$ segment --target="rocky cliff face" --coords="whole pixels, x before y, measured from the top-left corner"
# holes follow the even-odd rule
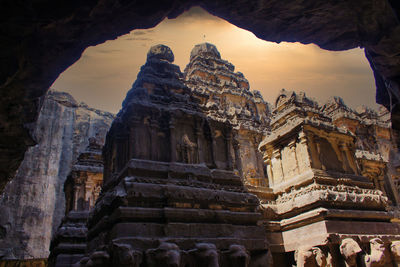
[[[72,165],[80,153],[88,146],[90,137],[96,138],[102,145],[106,134],[114,116],[110,113],[92,109],[82,103],[78,104],[69,94],[55,91],[51,91],[42,99],[43,105],[33,132],[38,142],[36,146],[29,148],[21,165],[14,179],[6,187],[0,198],[0,252],[0,258],[43,258],[48,256],[48,249],[52,235],[59,225],[65,210],[65,201],[63,189],[63,185],[71,169]]]

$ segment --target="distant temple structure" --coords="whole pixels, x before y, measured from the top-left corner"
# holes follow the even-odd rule
[[[64,185],[64,189],[66,201],[66,214],[50,246],[51,253],[49,259],[49,266],[70,266],[84,256],[86,248],[86,242],[87,228],[86,224],[89,217],[89,213],[94,207],[96,201],[100,193],[103,180],[103,171],[102,146],[97,138],[91,137],[87,149],[79,155],[77,162],[73,165],[72,170]]]
[[[383,110],[377,112],[367,108],[351,109],[344,104],[342,98],[334,97],[322,106],[304,94],[282,89],[273,106],[265,102],[259,91],[252,91],[242,72],[234,72],[234,65],[222,59],[214,44],[205,43],[194,46],[184,73],[175,65],[173,52],[162,44],[151,48],[136,80],[123,103],[122,108],[109,130],[103,150],[104,172],[98,144],[92,141],[86,152],[82,153],[65,185],[67,204],[66,216],[52,244],[50,266],[173,266],[177,267],[224,266],[253,267],[264,266],[400,266],[399,188],[400,172],[399,154],[387,112]]]

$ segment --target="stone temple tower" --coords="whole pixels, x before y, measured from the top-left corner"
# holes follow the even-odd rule
[[[103,152],[104,160],[104,178],[103,191],[98,200],[88,223],[87,248],[87,256],[81,259],[77,266],[241,266],[268,266],[271,258],[266,240],[265,228],[257,225],[261,215],[257,212],[259,204],[257,197],[247,192],[240,177],[233,172],[233,167],[230,163],[235,156],[232,141],[232,129],[229,123],[215,120],[205,115],[190,90],[183,82],[183,75],[178,66],[172,64],[174,56],[169,47],[158,45],[151,48],[147,56],[147,62],[142,68],[108,134]]]

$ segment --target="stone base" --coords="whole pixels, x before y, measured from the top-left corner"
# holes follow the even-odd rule
[[[99,198],[92,216],[89,220],[88,251],[89,256],[81,261],[81,266],[93,265],[95,266],[119,266],[122,254],[131,259],[130,266],[168,266],[167,262],[160,260],[165,253],[174,254],[176,259],[186,264],[176,266],[212,266],[219,259],[221,266],[230,266],[227,262],[240,259],[255,265],[259,260],[270,258],[264,227],[256,225],[261,216],[257,211],[259,204],[258,198],[246,191],[239,177],[230,171],[220,170],[212,170],[201,164],[168,163],[134,159],[130,161],[124,171],[118,177],[103,186],[106,190]],[[95,261],[102,262],[97,265]]]
[[[85,211],[81,212],[74,211],[70,211],[64,219],[57,232],[54,239],[53,239],[50,247],[51,253],[49,257],[49,266],[65,267],[70,266],[80,260],[84,256],[86,248],[86,240],[87,230],[86,223],[89,216],[89,212]]]

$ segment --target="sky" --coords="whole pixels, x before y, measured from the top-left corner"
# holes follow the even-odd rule
[[[82,101],[92,107],[115,113],[119,111],[122,102],[136,78],[141,66],[145,63],[147,53],[151,46],[158,44],[164,44],[171,48],[175,56],[175,62],[183,71],[189,60],[191,50],[196,44],[207,42],[215,44],[223,59],[227,60],[235,66],[235,70],[243,73],[250,83],[250,90],[259,90],[266,101],[273,103],[280,89],[284,88],[288,90],[303,91],[310,97],[314,98],[322,104],[331,96],[339,96],[343,98],[345,103],[353,108],[363,104],[375,108],[375,87],[373,75],[363,51],[358,48],[340,52],[326,51],[313,44],[307,45],[283,42],[279,44],[265,41],[257,38],[253,33],[239,28],[222,19],[215,17],[198,7],[194,7],[175,19],[166,19],[152,29],[139,29],[99,45],[87,48],[80,59],[59,76],[52,86],[55,90],[68,92],[78,101]]]

